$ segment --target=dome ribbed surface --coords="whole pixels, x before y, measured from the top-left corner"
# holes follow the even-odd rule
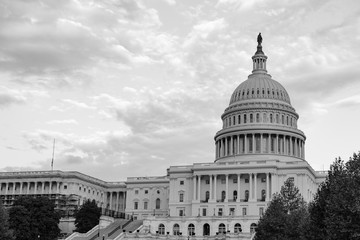
[[[290,99],[288,94],[284,87],[279,83],[271,78],[270,75],[260,74],[254,74],[249,76],[248,80],[243,82],[236,88],[231,97],[230,101],[230,105],[239,101],[245,100],[258,99],[266,99],[277,100],[285,102],[291,105]]]

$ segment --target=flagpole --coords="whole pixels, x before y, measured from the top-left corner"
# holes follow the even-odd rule
[[[54,137],[53,146],[53,151],[51,165],[51,171],[53,171],[54,156],[55,146],[55,139]]]

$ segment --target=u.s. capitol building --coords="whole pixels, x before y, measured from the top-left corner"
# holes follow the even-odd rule
[[[291,104],[290,98],[285,88],[268,74],[266,66],[267,58],[262,49],[262,39],[258,40],[257,50],[252,59],[253,69],[247,80],[243,81],[234,91],[230,98],[230,102],[221,116],[223,127],[215,135],[215,160],[208,163],[196,163],[184,166],[170,166],[165,176],[143,177],[132,177],[123,182],[107,182],[76,172],[51,171],[45,172],[0,172],[0,195],[5,206],[10,206],[19,195],[47,196],[54,200],[58,209],[63,212],[62,231],[70,231],[68,216],[87,199],[95,199],[99,206],[104,209],[103,213],[115,217],[127,215],[144,220],[143,224],[150,233],[193,236],[215,235],[220,232],[237,233],[249,233],[255,230],[260,216],[264,213],[273,193],[278,192],[285,181],[290,178],[298,188],[306,201],[310,201],[318,186],[325,178],[326,173],[315,171],[305,160],[305,134],[296,126],[299,116]]]

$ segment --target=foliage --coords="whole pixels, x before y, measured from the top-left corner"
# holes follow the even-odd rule
[[[76,211],[75,217],[75,221],[76,231],[82,233],[86,233],[99,223],[99,221],[101,214],[101,208],[98,207],[95,201],[96,200],[89,201],[91,200],[87,200],[81,207],[77,213]]]
[[[303,228],[306,224],[308,216],[307,206],[299,192],[299,190],[294,184],[292,180],[288,179],[282,187],[280,193],[274,195],[264,215],[260,220],[255,238],[257,240],[264,240],[262,239],[270,240],[274,239],[279,240],[304,239]]]
[[[323,239],[360,239],[360,154],[354,154],[348,162],[344,163],[344,161],[339,158],[332,164],[325,182],[321,184],[315,196],[314,200],[310,205],[309,209],[310,215],[308,239],[318,240]]]
[[[35,198],[27,196],[23,196],[15,200],[13,207],[9,210],[9,220],[10,228],[14,231],[14,235],[17,240],[25,240],[32,239],[49,240],[56,239],[60,232],[58,226],[60,215],[54,210],[55,206],[53,202],[49,199],[45,197]]]
[[[12,237],[11,231],[9,229],[8,216],[8,214],[5,208],[3,207],[2,202],[0,199],[0,239],[3,240],[10,240],[14,239]]]

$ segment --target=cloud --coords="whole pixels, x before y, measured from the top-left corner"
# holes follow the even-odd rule
[[[66,1],[59,3],[55,1],[39,2],[34,1],[23,3],[10,1],[3,3],[0,25],[0,43],[2,47],[0,51],[0,70],[10,73],[10,78],[20,83],[50,87],[77,86],[87,86],[93,79],[87,70],[105,62],[123,65],[130,65],[134,62],[147,62],[148,58],[143,53],[142,47],[138,41],[134,41],[133,35],[144,34],[158,28],[161,24],[156,10],[144,6],[137,1],[116,1],[95,2],[89,1]]]
[[[55,120],[49,121],[46,123],[51,125],[54,124],[73,124],[78,125],[78,122],[76,120],[72,119],[69,119],[65,120]]]
[[[0,86],[0,108],[4,108],[14,104],[18,105],[22,105],[27,103],[30,99],[49,97],[48,93],[44,91],[34,90],[23,90],[13,89],[2,86]]]

